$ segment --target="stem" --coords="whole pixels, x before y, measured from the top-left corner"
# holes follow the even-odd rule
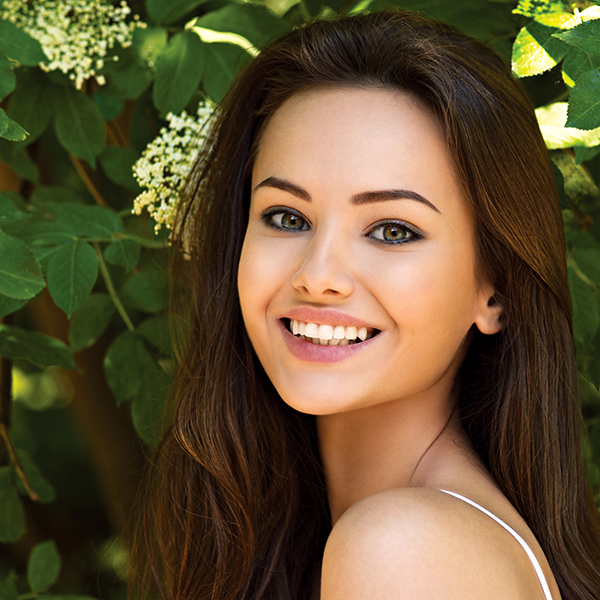
[[[11,462],[19,478],[23,484],[28,494],[33,501],[38,500],[39,496],[33,489],[18,459],[14,445],[11,440],[6,426],[4,423],[0,423],[0,438],[3,440],[9,454]]]
[[[99,267],[107,288],[108,294],[114,305],[117,311],[122,318],[129,331],[133,332],[135,328],[117,294],[109,272],[97,242],[93,242],[94,247],[98,258]]]
[[[94,198],[97,203],[102,206],[108,206],[108,204],[103,198],[98,190],[85,170],[81,162],[78,158],[71,154],[69,155],[70,159],[83,182],[88,190]]]
[[[28,593],[22,594],[18,596],[18,600],[30,600],[34,599],[39,598],[38,594],[34,592],[32,592]]]

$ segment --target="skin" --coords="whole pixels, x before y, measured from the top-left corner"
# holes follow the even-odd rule
[[[293,95],[273,114],[261,138],[253,170],[251,206],[238,277],[240,300],[247,331],[262,365],[284,401],[299,411],[315,414],[333,524],[323,563],[321,597],[325,600],[375,598],[544,598],[535,573],[523,550],[501,527],[471,506],[438,491],[441,487],[463,494],[497,514],[525,538],[541,561],[555,598],[560,598],[548,565],[533,535],[478,461],[454,416],[454,382],[468,345],[471,328],[493,335],[501,329],[501,308],[490,300],[495,290],[477,273],[472,218],[438,124],[414,96],[398,91],[342,87],[319,87]],[[292,311],[309,308],[318,311],[332,308],[381,332],[345,360],[324,364],[297,357],[285,341],[290,334],[281,323]],[[391,190],[396,194],[371,194],[369,202],[355,203],[358,194]],[[331,317],[323,316],[322,323],[335,325]]]

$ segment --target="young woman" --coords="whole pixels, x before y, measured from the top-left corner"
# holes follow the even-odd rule
[[[561,214],[552,173],[531,105],[498,56],[448,26],[400,11],[311,23],[274,42],[242,73],[224,101],[209,149],[199,157],[182,207],[177,231],[194,240],[195,248],[176,268],[187,309],[177,308],[188,330],[179,364],[171,423],[160,445],[150,480],[133,561],[136,589],[170,599],[434,599],[589,600],[600,598],[600,524],[580,460],[580,424]]]

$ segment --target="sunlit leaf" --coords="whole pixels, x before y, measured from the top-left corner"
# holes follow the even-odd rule
[[[590,54],[600,55],[600,20],[595,19],[582,23],[571,29],[554,34],[555,37]]]
[[[566,124],[569,127],[574,127],[586,130],[594,129],[600,126],[600,95],[598,92],[600,89],[600,69],[596,69],[585,73],[576,81],[576,86],[572,89],[568,110],[568,118]]]
[[[577,146],[594,146],[600,144],[600,127],[592,130],[584,130],[566,127],[568,103],[564,102],[558,102],[547,106],[536,108],[536,116],[546,144],[547,148],[552,149],[565,148]]]
[[[559,39],[552,37],[557,29],[544,26],[534,21],[520,30],[514,43],[511,63],[513,72],[518,77],[526,77],[540,74],[554,67],[565,55],[568,49],[567,45]]]

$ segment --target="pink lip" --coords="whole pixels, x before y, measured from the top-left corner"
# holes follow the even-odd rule
[[[334,346],[318,345],[295,336],[287,329],[283,321],[279,320],[279,325],[285,342],[290,352],[297,358],[306,362],[325,364],[330,364],[340,362],[353,356],[370,345],[378,336],[373,337],[363,342],[357,344],[342,346]],[[315,322],[313,319],[306,322]]]
[[[334,326],[339,325],[346,327],[351,326],[356,326],[357,328],[364,327],[368,329],[373,329],[373,326],[361,320],[341,312],[331,309],[315,309],[307,307],[300,307],[289,310],[283,317],[293,319],[307,323],[314,323],[318,325],[326,324]]]

